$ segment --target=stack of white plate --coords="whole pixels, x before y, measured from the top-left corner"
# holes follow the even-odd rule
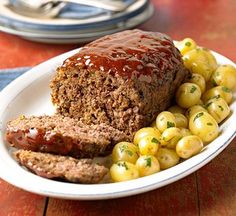
[[[21,15],[12,10],[4,1],[0,5],[0,31],[6,32],[12,34],[34,41],[52,43],[81,43],[91,41],[102,36],[127,29],[133,28],[150,18],[154,11],[153,7],[149,2],[149,0],[135,0],[125,11],[114,13],[102,13],[84,18],[70,19],[61,17],[44,19],[40,18],[33,18]]]

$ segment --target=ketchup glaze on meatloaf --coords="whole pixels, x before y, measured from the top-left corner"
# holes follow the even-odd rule
[[[55,76],[51,82],[52,96],[52,102],[56,105],[58,113],[73,118],[78,119],[87,124],[96,124],[105,123],[124,132],[129,135],[131,140],[135,131],[150,124],[155,118],[157,114],[167,108],[170,104],[172,98],[177,87],[181,84],[187,73],[182,61],[181,55],[169,37],[164,34],[152,32],[147,32],[139,30],[128,30],[126,31],[106,36],[88,44],[84,47],[75,55],[65,60],[62,66],[58,68]]]
[[[180,64],[182,61],[179,53],[173,51],[173,44],[168,36],[160,33],[150,32],[145,32],[138,30],[133,30],[106,36],[91,43],[86,46],[77,54],[67,59],[64,63],[63,67],[77,67],[91,71],[97,70],[114,75],[116,73],[121,76],[130,78],[133,76],[151,76],[147,79],[151,80],[152,73],[157,73],[161,77],[165,75],[165,70],[172,70],[176,64]]]

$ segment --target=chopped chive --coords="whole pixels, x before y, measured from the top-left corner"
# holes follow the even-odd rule
[[[164,117],[160,118],[160,121],[163,121],[164,119]]]
[[[212,126],[213,124],[209,122],[208,121],[207,125]]]
[[[217,95],[211,98],[212,99],[218,99],[222,96],[219,95]]]
[[[217,106],[219,107],[221,111],[224,111],[224,108],[220,105]]]
[[[151,158],[152,157],[148,157],[144,159],[146,162],[146,167],[149,166],[147,167],[151,167],[151,161],[152,163]]]
[[[127,145],[123,145],[119,147],[121,152],[125,151],[128,147]]]
[[[228,88],[224,86],[222,88],[223,91],[228,93],[232,91]]]
[[[167,121],[167,128],[174,127],[175,127],[175,123]]]
[[[215,80],[213,79],[212,78],[211,82],[213,86],[217,86],[217,84]]]
[[[195,116],[194,121],[198,118],[204,115],[204,114],[205,113],[201,112],[199,113]]]
[[[185,45],[189,47],[192,45],[191,42],[186,42]]]
[[[161,143],[158,141],[158,138],[157,140],[154,136],[151,141],[152,142],[157,144]]]
[[[131,157],[133,156],[133,152],[131,150],[127,149],[125,152]]]
[[[214,102],[210,102],[206,104],[205,107],[206,108],[207,108]]]
[[[128,166],[127,166],[126,162],[118,162],[117,165],[123,167],[125,167],[126,170],[128,170]]]
[[[195,92],[197,88],[194,86],[192,86],[190,90],[190,93],[194,93]]]

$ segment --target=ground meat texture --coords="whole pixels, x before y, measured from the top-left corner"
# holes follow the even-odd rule
[[[25,150],[19,150],[14,153],[15,158],[19,163],[38,175],[46,178],[53,179],[58,178],[56,179],[61,179],[72,182],[84,183],[89,184],[93,183],[97,183],[102,180],[104,176],[108,173],[108,169],[104,166],[93,163],[92,159],[75,159],[71,157],[61,156],[45,153],[34,152]]]
[[[134,133],[139,129],[152,123],[158,113],[164,110],[169,106],[177,88],[187,75],[187,71],[184,66],[182,60],[181,55],[169,37],[161,33],[147,32],[139,30],[129,30],[104,37],[84,46],[80,52],[64,61],[63,65],[58,68],[56,73],[50,84],[51,90],[52,102],[57,106],[57,112],[63,115],[77,119],[87,124],[98,124],[105,123],[126,133],[132,139]]]
[[[7,125],[6,136],[6,140],[13,146],[21,149],[65,155],[69,155],[78,158],[92,158],[96,156],[103,156],[109,154],[115,144],[121,141],[127,141],[130,139],[124,133],[118,130],[104,124],[94,125],[86,125],[78,121],[71,118],[58,115],[52,116],[38,116],[40,117],[32,116],[28,118],[23,116],[11,121]]]

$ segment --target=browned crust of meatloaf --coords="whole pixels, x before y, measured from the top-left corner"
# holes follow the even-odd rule
[[[35,151],[46,152],[63,155],[70,155],[77,158],[91,158],[97,156],[109,154],[112,148],[117,142],[126,140],[128,142],[128,137],[124,133],[104,124],[96,125],[86,125],[73,119],[59,115],[55,115],[53,116],[38,116],[40,117],[32,116],[28,118],[23,116],[11,121],[7,125],[6,140],[14,147]]]
[[[52,101],[57,107],[58,113],[67,116],[78,119],[87,124],[96,124],[105,123],[124,132],[132,138],[134,132],[141,128],[150,124],[154,119],[158,113],[164,110],[169,106],[175,91],[187,75],[187,71],[184,66],[179,52],[174,46],[171,40],[166,35],[144,32],[135,30],[109,36],[87,45],[82,51],[66,60],[61,67],[57,68],[57,72],[50,85],[52,90]],[[116,73],[107,71],[95,69],[86,65],[81,59],[96,54],[102,61],[107,63],[106,59],[110,58],[110,51],[109,46],[115,50],[117,46],[118,51],[123,51],[123,56],[116,59],[123,60],[124,56],[128,56],[127,63],[132,59],[132,55],[128,53],[126,44],[118,44],[118,37],[124,35],[132,35],[127,37],[133,42],[138,43],[130,48],[140,50],[141,62],[144,67],[151,65],[154,69],[150,69],[148,75],[143,74],[143,72],[132,71],[132,76],[126,76],[120,71]],[[146,40],[151,43],[155,37],[159,37],[161,42],[156,44],[157,45],[149,49],[142,42]],[[141,38],[142,33],[146,36],[145,40]],[[144,46],[144,51],[140,47]],[[92,58],[90,63],[93,63]]]
[[[62,156],[54,155],[47,153],[43,153],[35,152],[24,150],[19,150],[13,153],[15,157],[19,163],[38,175],[46,178],[53,179],[57,178],[66,180],[72,182],[84,183],[88,184],[97,183],[102,180],[104,176],[108,173],[108,169],[104,166],[93,163],[92,159],[75,159],[71,157]]]

